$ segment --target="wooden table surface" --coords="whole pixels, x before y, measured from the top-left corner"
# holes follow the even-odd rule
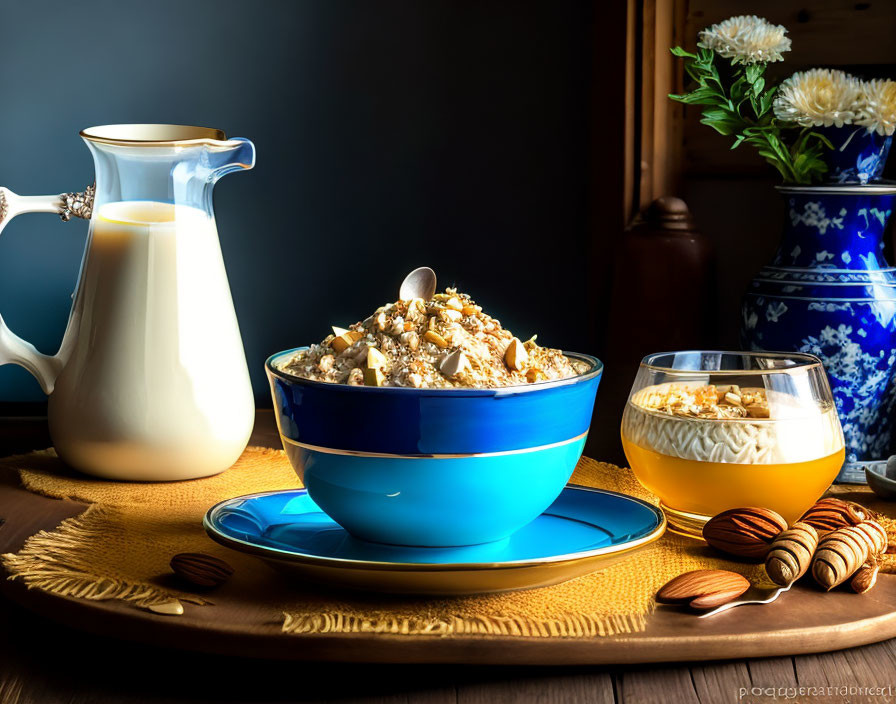
[[[454,702],[499,704],[505,702],[756,702],[760,701],[839,702],[896,702],[896,640],[844,651],[815,655],[679,665],[574,668],[359,665],[277,662],[196,654],[104,639],[68,629],[9,603],[0,602],[0,704],[111,703],[163,702],[173,704],[192,702],[415,702],[436,704]],[[10,454],[49,445],[44,422],[37,420],[0,419],[0,454]],[[884,688],[857,695],[848,688]]]

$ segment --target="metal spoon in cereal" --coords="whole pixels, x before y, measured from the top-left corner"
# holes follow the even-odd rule
[[[435,295],[437,282],[435,273],[430,267],[419,267],[408,274],[404,279],[400,287],[399,296],[400,300],[406,301],[418,298],[428,301]]]

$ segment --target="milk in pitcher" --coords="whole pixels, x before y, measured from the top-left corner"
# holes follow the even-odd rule
[[[87,467],[91,474],[107,477],[164,480],[211,475],[233,464],[246,445],[254,421],[253,402],[246,364],[213,217],[194,207],[149,201],[124,201],[105,204],[94,214],[89,244],[69,324],[60,350],[63,366],[50,399],[51,432],[62,459],[76,468]]]

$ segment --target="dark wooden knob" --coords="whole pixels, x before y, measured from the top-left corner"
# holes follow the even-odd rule
[[[664,196],[653,201],[647,209],[645,221],[651,230],[680,231],[694,232],[696,229],[693,218],[686,203],[682,199],[670,196]]]

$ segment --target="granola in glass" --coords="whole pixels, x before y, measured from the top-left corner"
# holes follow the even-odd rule
[[[488,315],[466,294],[449,288],[427,301],[422,299],[400,300],[378,308],[371,316],[347,329],[337,328],[319,344],[314,344],[278,365],[282,371],[304,378],[325,382],[358,385],[424,388],[485,388],[510,386],[571,377],[589,371],[587,363],[566,357],[560,350],[538,346],[534,337],[522,343],[496,319]]]
[[[770,413],[765,388],[740,387],[736,385],[726,386],[707,385],[694,387],[676,384],[668,384],[659,386],[648,387],[637,393],[632,402],[644,409],[675,416],[718,419],[755,418],[768,418]]]

